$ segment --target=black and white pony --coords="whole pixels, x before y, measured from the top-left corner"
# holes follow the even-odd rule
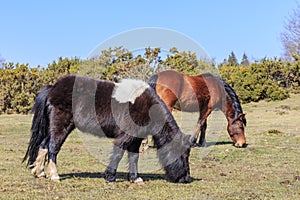
[[[34,114],[31,131],[32,135],[23,162],[29,159],[27,164],[31,169],[33,174],[37,177],[45,177],[46,175],[44,171],[46,161],[48,158],[48,166],[49,172],[46,176],[53,181],[59,181],[59,177],[56,166],[57,161],[56,159],[62,145],[71,131],[77,128],[81,131],[90,133],[95,135],[115,138],[113,150],[110,160],[105,172],[105,178],[107,182],[115,182],[118,165],[125,151],[128,151],[129,168],[128,179],[132,182],[142,182],[143,180],[139,177],[138,168],[139,148],[143,139],[149,135],[153,136],[159,160],[165,171],[167,180],[171,182],[176,182],[185,183],[190,182],[189,157],[191,147],[195,141],[194,137],[182,133],[168,109],[149,85],[141,81],[133,80],[124,80],[120,83],[117,83],[74,75],[70,75],[59,80],[52,86],[46,86],[39,94],[36,98],[33,110]]]

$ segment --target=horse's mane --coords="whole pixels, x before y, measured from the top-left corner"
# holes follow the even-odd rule
[[[157,140],[158,141],[154,141],[156,146],[159,148],[164,145],[167,144],[172,141],[175,136],[179,133],[180,129],[176,122],[176,121],[171,113],[165,104],[159,97],[160,96],[156,96],[157,100],[164,109],[163,108],[163,112],[165,116],[165,120],[166,124],[164,126],[161,131],[157,130],[153,132],[159,132],[159,134],[163,135],[166,137],[161,137],[161,136],[156,138]],[[171,129],[172,131],[169,130]]]
[[[212,74],[210,73],[206,73],[201,76],[211,76],[215,78],[220,81],[223,85],[226,93],[231,100],[234,108],[235,110],[235,116],[234,121],[238,119],[238,115],[241,114],[243,114],[243,111],[239,100],[238,97],[232,87],[225,81],[220,77]],[[246,120],[244,117],[242,120],[244,124],[245,126],[246,124]]]

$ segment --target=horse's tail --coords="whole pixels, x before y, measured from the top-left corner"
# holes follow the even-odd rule
[[[156,93],[156,86],[158,78],[158,75],[157,74],[152,76],[148,79],[147,83],[151,86],[150,87],[154,89]]]
[[[48,126],[48,122],[47,103],[47,99],[52,86],[46,86],[38,95],[35,100],[34,107],[33,105],[32,111],[34,114],[32,122],[31,133],[32,133],[27,150],[27,151],[23,159],[23,162],[27,160],[28,156],[29,157],[28,161],[27,166],[32,165],[35,161],[37,157],[40,146],[44,139],[48,137],[49,135]]]

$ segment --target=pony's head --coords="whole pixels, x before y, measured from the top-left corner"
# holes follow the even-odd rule
[[[180,183],[187,183],[191,182],[189,163],[189,158],[191,146],[193,146],[196,142],[196,138],[193,136],[186,135],[184,134],[180,134],[175,137],[170,143],[158,150],[161,152],[159,154],[165,158],[162,158],[164,167],[166,174],[166,179],[171,182]]]
[[[241,114],[243,113],[240,114],[232,120],[229,120],[227,129],[230,136],[234,144],[234,146],[239,148],[242,147],[246,147],[245,129],[244,131],[244,129],[246,125],[246,121],[245,114]]]

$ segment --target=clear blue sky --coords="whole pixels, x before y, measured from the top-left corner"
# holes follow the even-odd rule
[[[148,27],[160,27],[178,31],[192,38],[204,47],[210,56],[219,62],[228,57],[231,51],[234,51],[239,61],[245,51],[251,61],[265,57],[281,56],[283,51],[280,39],[280,34],[284,29],[284,22],[297,6],[296,0],[225,0],[165,1],[161,0],[141,1],[116,1],[112,0],[98,1],[87,0],[83,1],[66,0],[38,1],[20,1],[10,0],[1,2],[0,18],[1,22],[0,45],[0,54],[7,62],[11,61],[23,63],[28,63],[33,67],[39,64],[44,66],[61,56],[86,58],[91,50],[97,45],[113,35],[135,28]]]

